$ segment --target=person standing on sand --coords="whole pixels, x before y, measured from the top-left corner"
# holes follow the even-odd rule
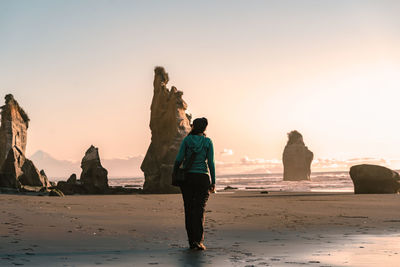
[[[204,215],[205,208],[210,192],[215,193],[215,174],[214,153],[213,144],[210,138],[206,137],[205,133],[208,123],[207,118],[198,118],[193,121],[192,130],[182,141],[174,166],[174,172],[178,169],[182,162],[184,166],[193,153],[195,153],[194,159],[192,164],[185,175],[185,182],[180,186],[184,203],[185,217],[185,223],[190,249],[205,250],[203,229],[205,216]],[[208,173],[208,168],[210,172],[211,182]]]

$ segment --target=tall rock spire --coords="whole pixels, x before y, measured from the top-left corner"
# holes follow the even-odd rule
[[[14,98],[12,94],[7,94],[5,97],[5,105],[1,107],[1,115],[0,138],[0,165],[1,167],[6,158],[11,148],[16,147],[24,154],[26,149],[27,141],[27,131],[29,124],[29,117]]]
[[[29,118],[28,116],[11,94],[5,95],[5,105],[1,107],[0,145],[0,187],[4,187],[21,189],[25,186],[43,187],[47,187],[51,186],[43,170],[41,173],[30,160],[25,157],[25,153],[27,142],[27,131],[29,124]]]
[[[154,80],[153,84],[154,88],[154,93],[151,106],[150,127],[152,135],[150,145],[141,166],[141,170],[145,173],[145,182],[143,188],[144,192],[151,193],[175,193],[179,191],[176,187],[171,186],[171,177],[174,161],[179,149],[180,144],[182,140],[190,131],[190,123],[191,117],[186,112],[187,106],[186,102],[182,99],[183,92],[177,90],[173,85],[170,90],[166,87],[169,80],[168,74],[163,67],[156,67]]]

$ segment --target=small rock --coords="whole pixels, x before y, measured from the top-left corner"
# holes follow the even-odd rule
[[[239,189],[237,187],[227,186],[223,189],[226,190],[234,190]]]
[[[53,196],[64,197],[64,195],[62,191],[58,189],[51,189],[49,192],[49,196]]]

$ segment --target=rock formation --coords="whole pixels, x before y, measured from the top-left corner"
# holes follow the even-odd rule
[[[26,149],[27,141],[27,131],[29,124],[29,117],[14,98],[12,94],[5,95],[5,105],[1,107],[1,115],[0,138],[0,167],[2,165],[8,155],[9,151],[15,146],[24,154]]]
[[[65,196],[62,191],[61,191],[58,189],[51,189],[49,192],[49,196],[56,196],[61,197]]]
[[[311,163],[313,159],[313,153],[305,146],[302,135],[297,131],[291,131],[288,135],[288,141],[284,149],[283,155],[284,175],[284,180],[289,181],[310,180],[311,168]]]
[[[136,194],[142,191],[141,189],[131,188],[125,188],[121,186],[117,186],[111,187],[108,184],[108,171],[102,167],[99,156],[98,149],[92,145],[86,152],[81,162],[82,173],[79,180],[77,180],[76,174],[72,174],[67,181],[59,181],[56,188],[66,195],[83,194]]]
[[[63,181],[59,181],[56,188],[61,191],[64,195],[68,195],[81,194],[81,195],[88,194],[93,194],[93,192],[89,192],[81,183],[77,181],[76,183],[69,182]]]
[[[1,168],[0,173],[0,187],[16,188],[21,189],[25,186],[40,187],[46,188],[51,186],[44,172],[39,172],[32,162],[24,156],[24,154],[20,151],[18,147],[14,146],[14,147],[10,149],[8,155]]]
[[[67,183],[70,184],[76,184],[77,182],[77,177],[75,173],[74,173],[68,178]]]
[[[81,162],[82,174],[81,172],[80,180],[83,186],[87,188],[95,189],[93,193],[100,193],[105,192],[108,188],[108,171],[102,167],[99,156],[98,149],[92,145],[86,152]]]
[[[103,194],[112,193],[108,185],[108,171],[102,167],[99,156],[98,149],[92,145],[86,152],[81,162],[82,173],[79,180],[77,180],[76,174],[72,174],[67,181],[59,181],[57,184],[57,188],[62,191],[65,195],[80,194]]]
[[[5,105],[1,107],[0,145],[0,187],[14,188],[20,190],[28,190],[27,187],[36,187],[31,190],[40,190],[40,188],[46,188],[51,186],[44,171],[39,172],[38,170],[30,160],[25,157],[25,153],[27,142],[27,132],[29,121],[29,117],[28,116],[11,94],[5,95]]]
[[[179,91],[173,86],[168,90],[167,85],[169,78],[163,67],[156,67],[154,80],[153,84],[154,88],[154,93],[151,106],[150,127],[152,135],[150,145],[141,166],[141,170],[144,172],[145,180],[143,190],[146,193],[179,193],[178,187],[171,186],[171,178],[174,161],[179,149],[180,144],[182,140],[190,131],[190,115],[186,114],[187,105],[182,98],[183,92]]]
[[[45,187],[49,187],[53,186],[50,182],[44,170],[41,170],[40,173],[41,177],[43,178],[44,184]],[[33,163],[32,164],[33,166]]]
[[[385,167],[376,165],[363,164],[350,167],[350,175],[354,185],[354,190],[355,194],[377,194],[394,193],[398,193],[400,189],[400,177],[398,173],[389,169]]]

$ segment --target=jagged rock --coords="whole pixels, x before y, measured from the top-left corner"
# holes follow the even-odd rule
[[[63,197],[64,195],[62,191],[58,189],[51,189],[49,192],[49,196],[54,196]]]
[[[284,149],[283,155],[284,175],[283,180],[289,181],[310,180],[311,168],[311,163],[313,159],[313,153],[305,146],[302,135],[297,131],[291,131],[288,135],[288,141]]]
[[[76,184],[77,182],[77,177],[75,173],[74,173],[68,178],[67,183],[70,184]]]
[[[27,138],[27,131],[29,124],[29,117],[14,98],[12,94],[5,95],[5,105],[1,107],[1,115],[0,138],[0,167],[6,159],[10,150],[14,147],[17,147],[24,155],[26,150]]]
[[[82,184],[89,192],[94,193],[101,193],[105,192],[108,188],[108,171],[102,167],[99,156],[98,149],[92,145],[86,152],[81,162],[82,174],[81,172],[80,180]]]
[[[225,187],[224,190],[237,190],[238,188],[237,187],[233,187],[228,185],[228,186]]]
[[[16,194],[20,193],[20,190],[15,188],[12,188],[0,187],[0,193],[11,194]]]
[[[187,105],[182,98],[183,92],[179,91],[173,86],[169,90],[166,86],[169,80],[169,78],[163,67],[156,67],[154,80],[153,84],[154,88],[154,93],[151,106],[150,127],[152,135],[150,145],[141,166],[141,170],[144,172],[145,180],[143,190],[146,193],[178,193],[179,189],[171,185],[171,177],[174,161],[179,149],[180,144],[182,140],[190,131],[190,124],[191,116],[186,113]]]
[[[48,193],[46,188],[41,186],[36,186],[24,185],[20,185],[22,186],[18,189],[19,193],[32,193],[34,195],[44,196],[47,192]],[[36,193],[38,194],[35,194]]]
[[[57,189],[59,189],[64,195],[68,195],[81,194],[81,195],[90,193],[83,185],[79,184],[72,184],[68,183],[65,181],[59,181],[57,184]]]
[[[142,189],[134,188],[127,188],[120,186],[112,186],[114,187],[109,187],[108,192],[106,193],[111,194],[119,195],[126,194],[137,194],[142,192]]]
[[[21,191],[34,191],[38,190],[42,187],[45,189],[51,185],[44,171],[39,172],[32,162],[24,156],[27,143],[27,131],[29,124],[29,118],[25,111],[20,107],[18,103],[11,94],[5,95],[5,105],[1,107],[0,145],[0,187],[6,187],[19,189]]]
[[[82,173],[79,181],[73,173],[67,181],[59,181],[56,188],[66,195],[83,194],[136,194],[141,192],[141,189],[117,187],[108,187],[108,179],[107,177],[108,173],[106,169],[102,167],[97,147],[91,146],[86,152],[84,157],[81,163]]]
[[[377,194],[394,193],[398,193],[400,189],[400,178],[399,173],[387,168],[382,166],[366,164],[356,165],[350,168],[350,175],[354,185],[354,190],[355,194]]]
[[[92,186],[83,185],[78,183],[76,184],[69,184],[65,181],[59,181],[57,185],[57,189],[61,191],[64,195],[73,195],[78,194],[82,195],[91,194],[107,194],[111,195],[132,194],[137,194],[142,192],[142,190],[141,189],[133,188],[124,188],[120,186],[112,187],[108,187],[105,191],[101,191],[96,188]]]
[[[14,148],[10,149],[7,157],[0,171],[0,187],[18,188],[22,188],[24,186],[45,187],[50,187],[47,177],[41,175],[37,168],[34,166],[33,162],[26,158],[22,152],[16,147],[12,147]]]
[[[41,176],[43,177],[46,187],[50,187],[52,186],[44,170],[41,170],[40,173]]]

